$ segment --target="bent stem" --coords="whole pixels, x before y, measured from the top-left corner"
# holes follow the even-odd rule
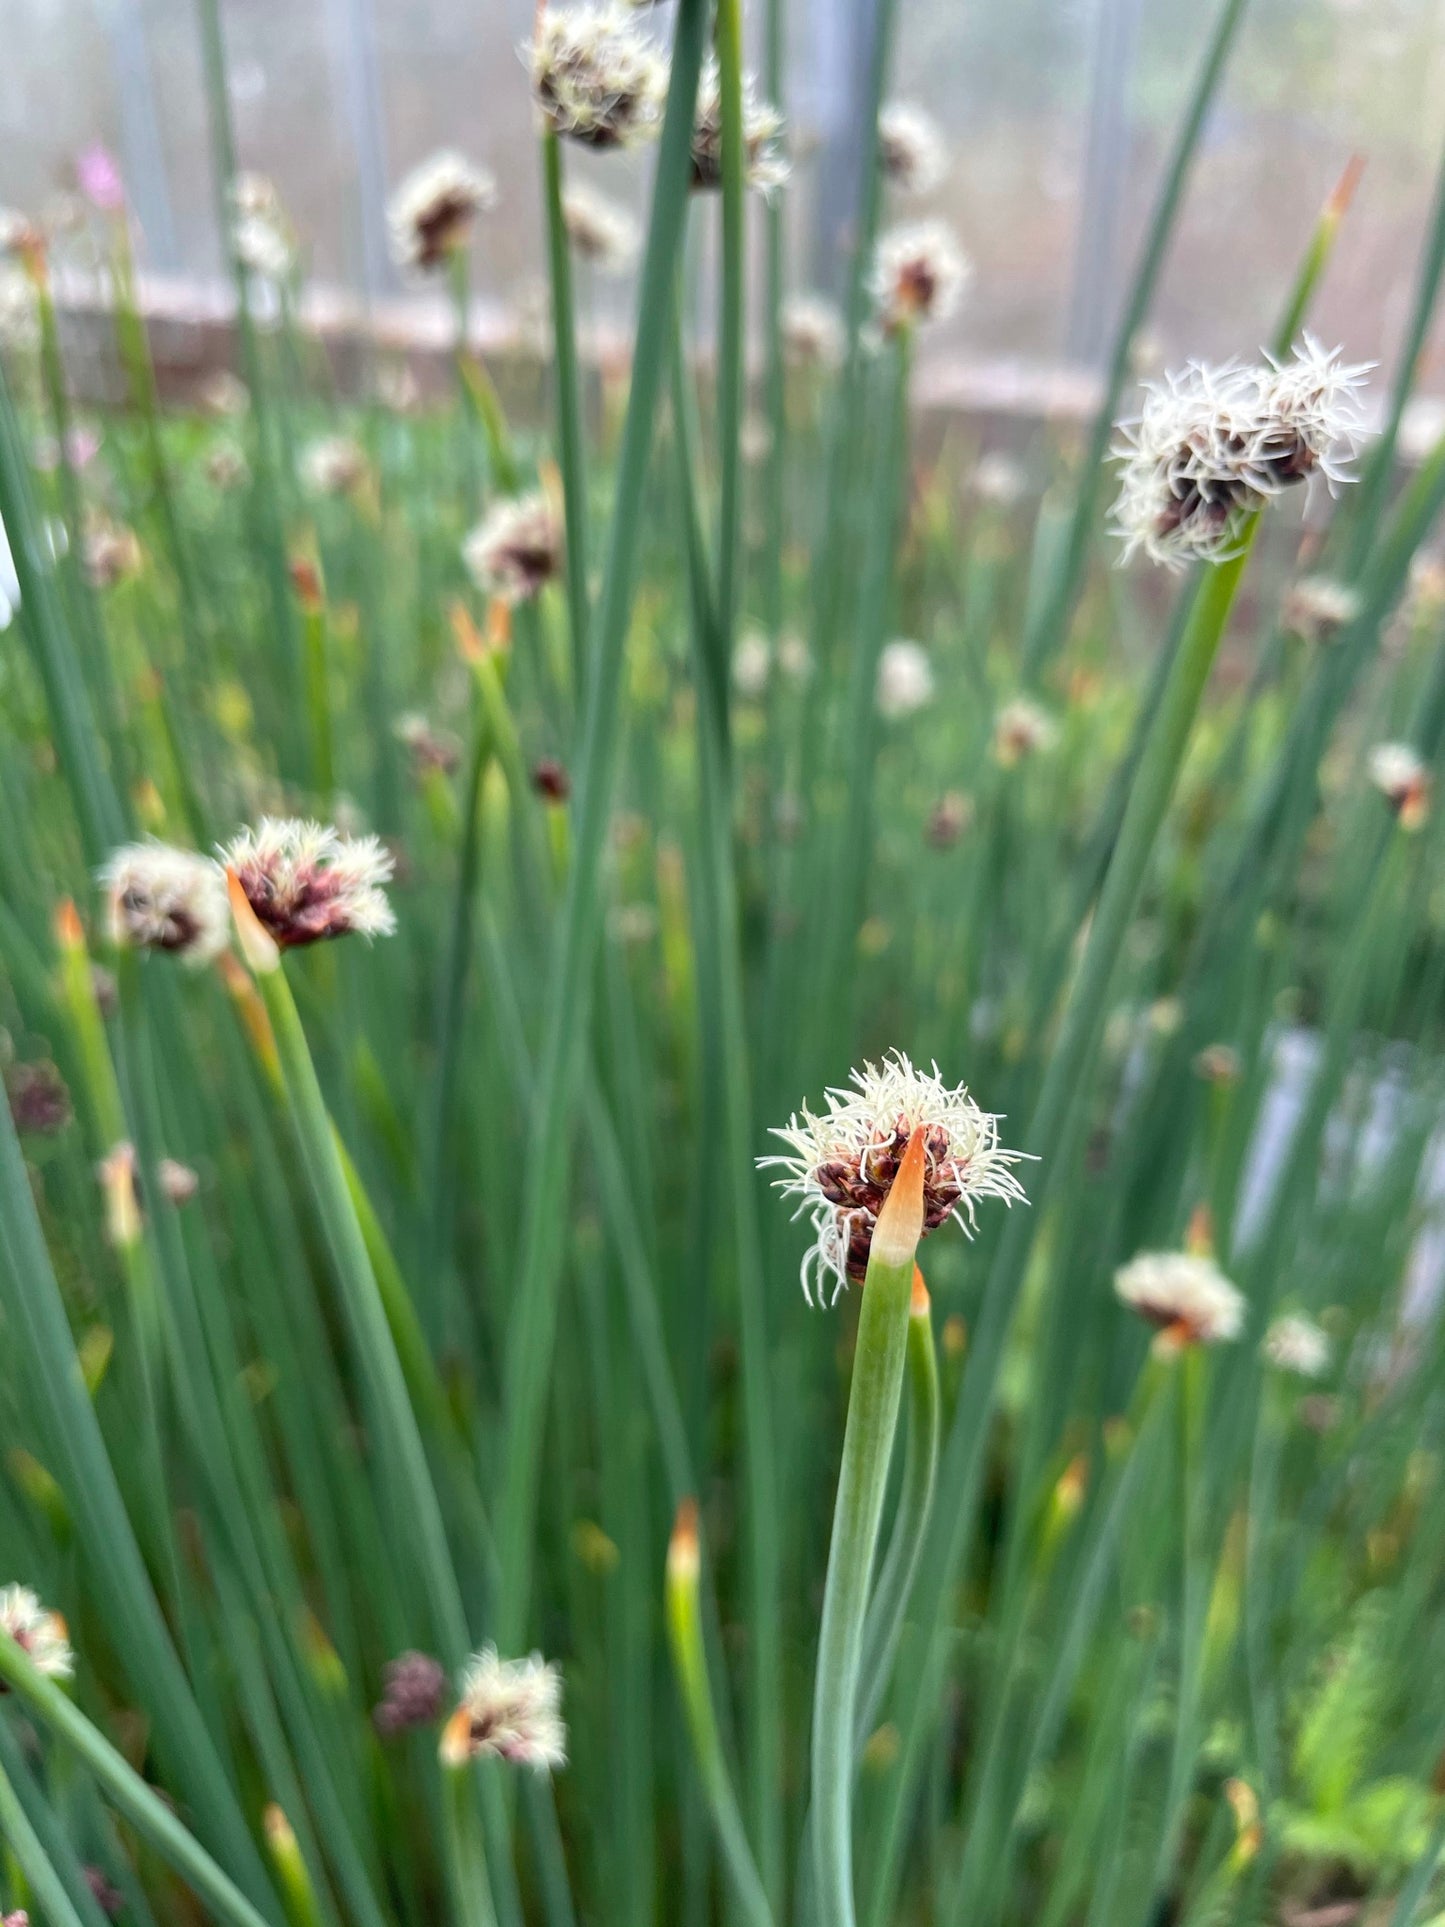
[[[867,1602],[902,1388],[916,1250],[923,1224],[924,1138],[916,1129],[875,1227],[863,1291],[825,1591],[816,1676],[812,1744],[817,1917],[829,1927],[854,1927],[851,1818],[855,1719]]]
[[[741,1916],[753,1927],[773,1927],[771,1909],[748,1839],[722,1746],[709,1681],[700,1610],[700,1554],[695,1501],[686,1498],[680,1504],[667,1558],[665,1597],[669,1643],[696,1760],[727,1872],[734,1888]]]

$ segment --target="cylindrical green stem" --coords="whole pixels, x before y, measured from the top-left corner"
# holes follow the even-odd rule
[[[13,1639],[0,1632],[0,1677],[24,1699],[34,1713],[80,1756],[111,1802],[176,1870],[219,1918],[235,1927],[278,1927],[261,1914],[108,1742],[52,1681],[39,1672]]]
[[[733,1885],[741,1915],[753,1927],[772,1927],[772,1912],[747,1837],[743,1820],[723,1751],[709,1681],[700,1610],[700,1561],[695,1505],[684,1500],[669,1549],[666,1580],[666,1617],[673,1661],[697,1764],[728,1875]]]
[[[562,478],[566,526],[566,583],[571,634],[573,687],[579,696],[585,687],[587,630],[588,626],[586,474],[571,258],[563,202],[563,169],[560,139],[550,128],[542,136],[553,327],[559,462]]]
[[[443,1767],[443,1812],[449,1870],[458,1927],[497,1927],[487,1872],[483,1834],[476,1801],[469,1783],[473,1770],[469,1765]]]
[[[922,1229],[923,1142],[916,1131],[875,1228],[863,1291],[829,1558],[816,1671],[812,1740],[814,1851],[818,1919],[829,1927],[852,1927],[855,1920],[851,1823],[855,1725],[866,1612],[902,1387],[916,1246]]]

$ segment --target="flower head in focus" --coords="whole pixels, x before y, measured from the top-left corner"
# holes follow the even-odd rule
[[[593,7],[559,8],[546,5],[540,13],[533,39],[522,55],[530,70],[532,94],[543,123],[558,135],[601,150],[625,147],[656,136],[667,85],[667,65],[654,43],[639,30],[626,7],[606,4]]]
[[[388,225],[394,260],[403,268],[427,271],[444,265],[453,253],[465,244],[475,215],[495,204],[496,184],[492,175],[452,149],[438,152],[405,177],[388,203]]]
[[[774,106],[757,98],[754,80],[744,75],[742,93],[744,176],[748,186],[766,194],[782,184],[790,171],[780,146],[784,119]],[[692,146],[692,186],[703,191],[721,187],[723,135],[720,73],[716,60],[710,57],[704,66],[698,87]]]
[[[946,166],[946,150],[937,126],[929,115],[913,103],[896,101],[883,104],[878,121],[879,162],[885,178],[902,192],[920,194],[929,192],[942,181]]]
[[[1390,740],[1376,745],[1370,751],[1367,765],[1370,782],[1379,790],[1395,813],[1401,828],[1407,832],[1417,832],[1429,818],[1432,783],[1430,773],[1418,753],[1410,744]]]
[[[22,1585],[12,1584],[0,1589],[0,1629],[20,1647],[37,1671],[51,1678],[69,1678],[75,1669],[65,1621],[60,1614],[46,1609],[32,1590]]]
[[[1139,1254],[1115,1274],[1115,1289],[1120,1301],[1158,1329],[1160,1345],[1171,1352],[1193,1344],[1212,1344],[1236,1339],[1243,1324],[1245,1300],[1235,1286],[1223,1276],[1211,1258],[1191,1251]]]
[[[907,639],[895,639],[886,644],[879,658],[876,693],[876,701],[880,714],[891,720],[897,720],[914,713],[931,702],[934,691],[934,675],[927,653],[920,643]]]
[[[257,919],[279,948],[296,947],[353,933],[371,937],[393,933],[396,921],[382,886],[393,876],[394,859],[375,837],[354,838],[312,821],[266,818],[257,827],[244,829],[219,852]]]
[[[124,845],[111,854],[99,876],[106,894],[109,934],[118,946],[168,952],[195,966],[208,962],[227,946],[231,930],[223,871],[207,856],[155,841]]]
[[[1273,1320],[1261,1342],[1264,1356],[1276,1368],[1300,1377],[1315,1379],[1322,1377],[1329,1369],[1332,1353],[1331,1342],[1324,1330],[1312,1320],[1300,1314],[1284,1314]]]
[[[565,539],[561,520],[547,495],[540,491],[498,502],[463,542],[463,559],[478,589],[512,605],[532,599],[561,572]]]
[[[846,342],[843,318],[833,303],[816,294],[800,293],[786,298],[782,305],[780,322],[784,352],[795,365],[835,369],[842,363]]]
[[[929,220],[889,229],[878,242],[870,281],[878,323],[887,336],[948,317],[955,309],[971,270],[951,230],[942,222]]]
[[[566,1764],[566,1729],[561,1716],[561,1670],[535,1653],[523,1660],[505,1661],[489,1646],[472,1660],[462,1681],[459,1705],[444,1728],[440,1750],[443,1764],[456,1768],[475,1758],[490,1756],[541,1771],[552,1771]]]
[[[1011,1203],[1026,1196],[1013,1167],[1023,1156],[998,1144],[998,1118],[981,1110],[963,1086],[947,1087],[938,1071],[920,1072],[901,1051],[852,1073],[852,1088],[829,1089],[821,1116],[806,1108],[774,1133],[788,1151],[759,1160],[761,1167],[781,1170],[775,1188],[799,1200],[798,1213],[811,1218],[815,1236],[802,1264],[803,1289],[811,1304],[816,1289],[820,1303],[826,1280],[831,1279],[834,1300],[849,1281],[864,1278],[876,1222],[915,1128],[925,1132],[924,1235],[955,1217],[971,1230],[977,1200],[990,1196]]]
[[[563,196],[563,218],[570,244],[580,257],[605,273],[623,273],[632,266],[639,252],[640,234],[637,223],[627,210],[606,197],[582,185],[568,187]]]
[[[1289,361],[1256,366],[1233,362],[1216,367],[1197,362],[1147,387],[1140,417],[1123,425],[1113,452],[1122,465],[1121,488],[1114,509],[1114,525],[1124,544],[1123,560],[1138,552],[1175,569],[1192,560],[1223,561],[1236,554],[1253,516],[1284,489],[1322,474],[1331,486],[1349,479],[1347,467],[1362,425],[1357,391],[1367,369],[1348,365],[1307,336]]]
[[[1059,728],[1055,719],[1037,702],[1026,696],[1018,696],[1005,703],[996,715],[993,734],[994,758],[1002,768],[1011,768],[1030,757],[1050,749],[1058,740]]]

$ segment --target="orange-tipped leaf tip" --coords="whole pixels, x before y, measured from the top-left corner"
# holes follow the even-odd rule
[[[924,1210],[924,1182],[926,1171],[925,1136],[923,1128],[915,1128],[911,1135],[897,1174],[880,1211],[872,1239],[872,1250],[885,1265],[898,1266],[911,1262],[923,1230]]]
[[[912,1290],[910,1305],[910,1315],[916,1318],[927,1318],[931,1309],[931,1299],[920,1267],[915,1263],[913,1271]]]
[[[1328,219],[1338,222],[1348,212],[1366,165],[1366,156],[1357,152],[1349,157],[1341,174],[1327,201],[1325,211]]]
[[[72,899],[65,897],[57,906],[54,919],[55,934],[59,944],[66,949],[78,949],[84,946],[84,929],[78,912]]]
[[[691,1577],[697,1574],[700,1559],[697,1502],[690,1495],[680,1500],[668,1549],[667,1562],[669,1574],[678,1577]]]
[[[255,973],[266,974],[278,969],[280,959],[279,947],[257,918],[234,869],[228,866],[226,870],[227,886],[233,921],[241,948],[248,964]]]

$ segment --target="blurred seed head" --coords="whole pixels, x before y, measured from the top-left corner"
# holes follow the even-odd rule
[[[772,667],[772,649],[767,635],[757,629],[748,629],[739,636],[734,648],[731,670],[734,689],[741,698],[752,701],[760,698],[767,689]]]
[[[181,1206],[194,1198],[199,1189],[200,1178],[192,1167],[172,1158],[163,1158],[157,1163],[156,1176],[161,1193],[173,1206]]]
[[[386,1663],[383,1669],[383,1697],[373,1710],[373,1725],[385,1737],[433,1723],[440,1718],[446,1699],[447,1678],[444,1668],[433,1657],[417,1651],[409,1651]]]
[[[1223,1041],[1204,1046],[1194,1057],[1193,1066],[1196,1075],[1204,1082],[1219,1086],[1228,1086],[1237,1083],[1242,1075],[1243,1067],[1238,1050]]]
[[[554,758],[547,757],[538,760],[533,767],[531,774],[532,785],[537,794],[547,801],[556,804],[566,803],[571,793],[571,781],[567,771],[561,762]]]
[[[885,336],[947,318],[956,308],[972,269],[950,229],[941,221],[929,220],[887,230],[878,243],[870,281],[877,321]]]
[[[204,461],[204,472],[208,481],[219,490],[228,491],[244,484],[249,478],[249,467],[243,452],[234,442],[220,440],[209,450]]]
[[[252,172],[238,173],[232,186],[232,244],[237,257],[248,272],[266,281],[279,282],[289,276],[295,264],[296,248],[294,232],[274,183],[266,176]]]
[[[1363,602],[1357,591],[1331,578],[1320,576],[1304,577],[1292,586],[1285,598],[1281,613],[1282,626],[1313,645],[1332,640],[1340,630],[1359,616]]]
[[[1370,751],[1367,763],[1369,779],[1380,792],[1396,815],[1402,830],[1413,833],[1423,827],[1429,816],[1432,785],[1430,773],[1416,750],[1404,742],[1391,741],[1377,744]]]
[[[923,708],[931,701],[934,691],[934,676],[927,653],[918,642],[907,639],[895,639],[886,645],[880,654],[876,690],[877,707],[882,715],[891,720],[901,719]]]
[[[444,266],[454,252],[465,246],[476,214],[495,204],[496,180],[487,170],[476,166],[457,151],[448,149],[436,153],[405,177],[387,205],[388,226],[393,258],[401,268],[425,272]]]
[[[878,121],[879,164],[886,179],[902,193],[926,194],[942,181],[946,167],[946,149],[936,123],[921,107],[909,102],[895,101],[883,104]]]
[[[834,303],[817,294],[802,292],[787,297],[781,306],[780,323],[784,353],[793,365],[833,370],[842,364],[846,347],[845,327],[841,314]]]
[[[39,1672],[49,1677],[63,1679],[71,1677],[75,1666],[66,1624],[61,1615],[44,1607],[33,1590],[21,1585],[12,1584],[0,1589],[0,1629],[16,1643]],[[0,1683],[0,1692],[8,1690]]]
[[[108,589],[138,573],[143,559],[140,542],[132,529],[98,513],[87,516],[82,535],[82,564],[87,580],[94,589]]]
[[[101,1911],[110,1920],[117,1920],[125,1909],[125,1896],[109,1879],[102,1869],[92,1864],[86,1864],[82,1870],[84,1880]]]
[[[1208,1257],[1194,1252],[1141,1253],[1116,1273],[1115,1289],[1120,1301],[1158,1329],[1160,1349],[1171,1352],[1189,1345],[1218,1343],[1235,1339],[1243,1325],[1245,1298]]]
[[[667,64],[654,42],[641,32],[625,6],[562,8],[546,6],[540,14],[532,42],[522,53],[530,71],[532,92],[542,123],[558,135],[601,150],[632,146],[657,135],[667,83]]]
[[[1040,704],[1026,696],[1019,696],[1005,703],[996,716],[993,734],[993,754],[1000,767],[1011,768],[1030,757],[1054,747],[1059,737],[1059,724]]]
[[[781,148],[784,119],[774,106],[758,98],[753,77],[744,75],[742,87],[744,174],[746,185],[768,195],[785,181],[790,169]],[[708,57],[700,77],[695,114],[692,148],[692,186],[701,191],[718,189],[722,182],[722,111],[720,70],[715,59]]]
[[[357,932],[369,938],[394,933],[396,921],[382,886],[393,876],[394,859],[375,837],[352,838],[317,822],[267,817],[257,827],[244,829],[220,850],[223,863],[232,872],[257,920],[280,948],[296,947]]]
[[[1330,485],[1345,481],[1362,424],[1358,392],[1367,368],[1347,365],[1307,334],[1288,362],[1254,365],[1232,362],[1216,367],[1194,361],[1162,382],[1148,384],[1140,417],[1123,425],[1113,451],[1123,470],[1113,518],[1126,561],[1138,552],[1175,569],[1192,560],[1220,562],[1236,554],[1252,517],[1283,490],[1319,475]]]
[[[304,486],[313,494],[337,496],[353,492],[362,486],[370,476],[370,464],[366,452],[352,437],[338,435],[319,438],[308,445],[301,455],[301,473]]]
[[[972,478],[973,491],[979,500],[1001,509],[1011,508],[1022,500],[1027,491],[1027,475],[1021,463],[1004,451],[996,450],[984,454],[975,466]]]
[[[561,572],[564,549],[564,534],[561,520],[546,493],[540,491],[498,502],[463,542],[463,560],[479,590],[512,605],[533,599]]]
[[[435,771],[446,775],[455,769],[460,759],[460,745],[454,736],[434,730],[426,717],[418,712],[407,712],[397,718],[392,728],[396,738],[409,752],[414,772],[419,776]]]
[[[106,896],[109,934],[117,946],[168,952],[195,966],[208,962],[229,944],[230,924],[223,873],[208,857],[156,841],[125,845],[113,852],[99,875]]]
[[[780,1170],[774,1188],[798,1201],[798,1213],[811,1219],[815,1238],[802,1262],[802,1284],[810,1304],[829,1279],[834,1302],[849,1280],[860,1281],[866,1273],[873,1232],[914,1129],[924,1130],[924,1235],[955,1218],[971,1233],[978,1199],[992,1197],[1011,1203],[1026,1196],[1013,1168],[1023,1156],[998,1144],[998,1118],[981,1110],[963,1086],[947,1087],[935,1065],[931,1072],[919,1072],[901,1051],[852,1073],[852,1088],[829,1089],[821,1116],[806,1108],[772,1133],[788,1150],[759,1160],[760,1167]]]
[[[473,1659],[463,1679],[459,1705],[445,1727],[440,1747],[443,1764],[454,1768],[479,1757],[495,1757],[514,1765],[550,1772],[566,1764],[566,1729],[561,1716],[561,1670],[535,1653],[523,1660],[504,1662],[490,1645]]]
[[[68,1089],[57,1067],[48,1060],[15,1063],[6,1068],[4,1083],[11,1116],[18,1133],[35,1136],[56,1136],[72,1119],[72,1107]]]
[[[634,264],[640,248],[640,232],[637,222],[627,209],[586,186],[577,185],[568,188],[563,195],[563,218],[570,244],[578,255],[604,273],[624,273]]]
[[[1274,1319],[1261,1342],[1263,1354],[1276,1368],[1307,1379],[1319,1379],[1329,1368],[1332,1355],[1331,1341],[1323,1329],[1311,1319],[1299,1314],[1286,1314]]]
[[[962,791],[950,790],[941,797],[930,813],[927,825],[927,839],[932,846],[939,849],[952,847],[971,826],[974,816],[974,805],[971,797]]]

